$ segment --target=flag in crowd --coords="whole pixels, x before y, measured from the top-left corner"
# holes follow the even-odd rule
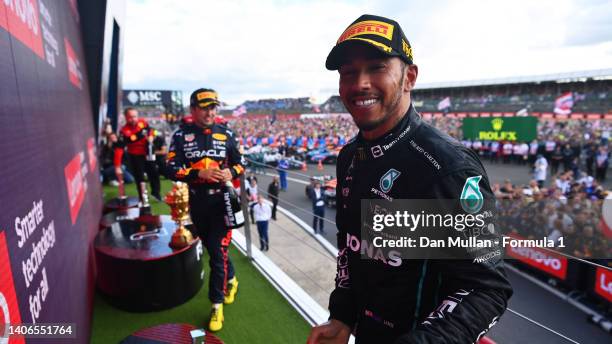
[[[443,99],[438,103],[437,109],[439,110],[443,110],[447,109],[451,107],[451,102],[450,97],[447,97]]]
[[[241,105],[241,106],[235,109],[232,114],[235,117],[239,117],[245,114],[246,114],[247,111],[245,106],[243,105]]]
[[[572,92],[567,92],[556,98],[555,102],[554,113],[557,114],[564,115],[568,115],[572,112],[572,108],[574,104],[574,98]]]

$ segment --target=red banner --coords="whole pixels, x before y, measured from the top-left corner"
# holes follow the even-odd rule
[[[6,343],[10,344],[19,343],[25,343],[23,337],[19,338],[11,336],[7,343],[3,335],[5,332],[4,324],[21,324],[21,317],[14,287],[14,283],[9,258],[9,254],[6,243],[5,233],[3,230],[0,234],[0,343]]]
[[[594,287],[594,291],[599,295],[611,302],[612,302],[612,271],[599,267],[596,270],[595,280]]]
[[[72,46],[68,40],[64,38],[67,57],[68,67],[68,74],[70,82],[75,86],[80,89],[82,89],[82,78],[81,65],[79,60]]]
[[[75,223],[83,201],[85,193],[85,179],[82,173],[81,166],[81,154],[77,153],[64,169],[69,200],[71,220],[73,225]]]
[[[4,16],[0,20],[0,26],[7,30],[10,34],[26,46],[42,59],[44,58],[42,36],[40,25],[38,3],[36,0],[30,0],[8,1],[0,1],[0,16]]]
[[[506,254],[510,257],[517,259],[528,265],[562,280],[566,280],[568,263],[567,258],[544,249],[536,247],[513,247],[507,244],[506,249]],[[521,240],[525,238],[512,234],[514,235],[507,235],[512,238]]]

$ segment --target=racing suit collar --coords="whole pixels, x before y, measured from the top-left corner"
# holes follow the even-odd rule
[[[386,151],[395,145],[400,139],[403,140],[412,136],[416,129],[421,123],[421,117],[412,104],[411,104],[408,110],[396,126],[387,133],[376,139],[369,141],[363,138],[361,130],[359,132],[356,139],[358,153],[357,154],[357,158],[363,160],[371,158],[378,158],[384,155]]]

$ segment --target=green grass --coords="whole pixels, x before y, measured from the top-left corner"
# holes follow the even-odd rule
[[[240,283],[238,296],[235,303],[224,308],[225,317],[224,328],[215,334],[227,344],[240,343],[304,343],[311,327],[255,268],[246,257],[235,248],[231,247],[230,254]],[[102,297],[97,292],[94,301],[94,310],[91,343],[117,343],[130,334],[140,329],[164,323],[186,323],[201,327],[206,327],[211,304],[207,297],[209,270],[207,262],[205,266],[206,281],[198,294],[188,302],[172,309],[158,312],[140,313],[131,313],[114,308]],[[154,214],[168,214],[169,208],[164,204],[152,200],[151,204]],[[116,187],[104,187],[105,198],[109,199],[116,196]],[[172,184],[168,181],[162,181],[162,196],[170,190]],[[136,195],[136,190],[132,184],[126,190],[127,195]],[[206,254],[204,261],[209,262]]]

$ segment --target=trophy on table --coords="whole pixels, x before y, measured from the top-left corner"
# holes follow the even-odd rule
[[[177,223],[177,228],[171,238],[170,247],[177,249],[183,248],[189,245],[193,240],[193,236],[190,231],[185,228],[183,222],[189,219],[189,192],[187,184],[180,182],[173,183],[173,189],[165,196],[165,202],[171,209],[171,217]]]
[[[149,201],[148,193],[147,189],[146,184],[145,182],[141,182],[138,186],[140,189],[141,200],[140,215],[150,215],[151,213],[151,207]]]
[[[122,206],[127,204],[127,197],[125,193],[125,185],[123,177],[123,173],[120,173],[116,175],[118,182],[118,196],[119,202]]]

